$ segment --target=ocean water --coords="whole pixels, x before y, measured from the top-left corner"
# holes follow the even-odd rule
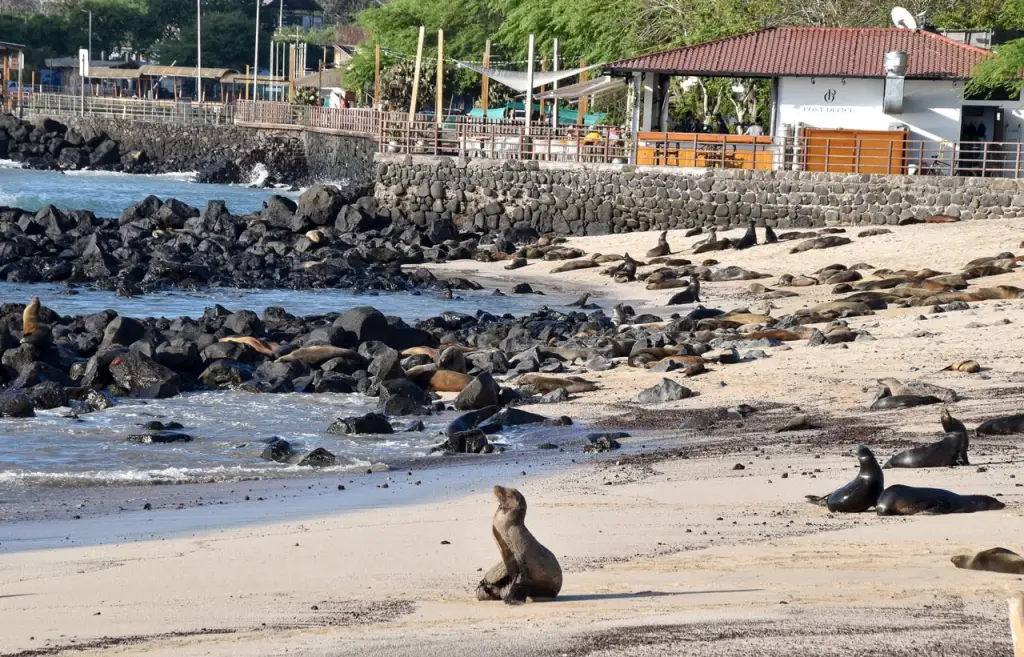
[[[77,171],[64,173],[21,169],[16,163],[0,161],[0,206],[16,207],[33,211],[50,204],[65,210],[88,210],[100,217],[117,218],[125,207],[150,195],[156,195],[162,199],[175,198],[202,210],[210,200],[223,200],[232,214],[243,214],[260,209],[264,201],[275,193],[297,199],[299,193],[282,190],[251,188],[247,185],[206,185],[192,182],[194,173],[155,175],[133,175],[110,172]],[[266,171],[254,170],[250,184],[258,184],[266,175]]]
[[[0,491],[30,487],[77,487],[202,482],[295,476],[311,469],[260,460],[266,439],[280,436],[304,451],[323,446],[340,459],[330,472],[361,471],[393,461],[429,456],[430,447],[443,441],[439,433],[455,414],[426,417],[427,431],[379,436],[343,437],[326,433],[334,418],[362,414],[376,408],[376,400],[359,395],[311,394],[264,395],[233,391],[190,394],[167,400],[148,401],[124,400],[114,408],[73,418],[67,408],[42,411],[33,419],[0,419]],[[346,290],[247,290],[212,288],[201,292],[167,291],[128,299],[86,287],[0,283],[0,301],[27,302],[33,295],[62,315],[88,314],[109,308],[127,316],[154,317],[200,316],[205,308],[218,303],[232,310],[247,309],[262,312],[267,306],[279,306],[296,315],[341,312],[354,306],[371,305],[387,315],[396,315],[412,323],[450,310],[470,314],[480,309],[496,314],[525,314],[546,306],[563,310],[572,299],[564,295],[512,295],[509,289],[516,281],[510,280],[503,291],[509,296],[493,296],[493,290],[457,293],[455,299],[443,299],[438,292],[361,294]],[[135,176],[95,172],[55,173],[22,170],[0,163],[0,204],[33,210],[49,203],[65,209],[89,209],[99,216],[117,217],[124,208],[152,193],[162,198],[173,197],[202,209],[209,200],[224,200],[234,214],[255,210],[275,191],[193,183],[190,175]],[[126,437],[151,420],[179,421],[195,442],[152,446],[127,442]],[[567,428],[523,428],[502,437],[509,450],[522,449],[566,434]]]

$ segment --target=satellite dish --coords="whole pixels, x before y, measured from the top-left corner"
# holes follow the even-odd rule
[[[891,10],[891,19],[895,27],[905,29],[914,30],[918,29],[917,19],[905,8],[897,6]]]

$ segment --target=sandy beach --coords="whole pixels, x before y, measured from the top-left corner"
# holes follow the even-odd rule
[[[295,520],[284,511],[217,528],[216,513],[230,519],[233,503],[181,512],[211,514],[206,528],[125,541],[111,520],[109,537],[80,546],[59,540],[76,526],[68,521],[35,523],[30,534],[53,537],[53,547],[21,549],[0,533],[0,656],[81,654],[140,655],[552,655],[1007,655],[1011,649],[1005,598],[1024,591],[1021,576],[956,569],[950,556],[995,547],[1024,550],[1024,484],[1020,436],[971,436],[971,467],[884,471],[887,482],[998,496],[1005,510],[949,516],[880,517],[872,513],[836,515],[803,500],[841,487],[857,474],[856,445],[869,445],[881,461],[905,447],[938,440],[940,405],[872,412],[865,409],[879,378],[918,379],[953,389],[962,399],[945,407],[971,429],[986,419],[1020,412],[1024,393],[1024,299],[971,302],[969,309],[934,314],[929,307],[893,308],[846,320],[874,338],[812,348],[803,340],[764,349],[766,357],[725,366],[691,378],[628,367],[624,359],[605,372],[579,372],[601,388],[561,404],[526,407],[536,412],[632,433],[619,452],[585,456],[578,445],[567,446],[556,467],[528,467],[507,455],[491,464],[477,455],[483,475],[399,471],[309,483],[320,494],[343,483],[363,490],[356,502],[323,503]],[[774,289],[781,274],[808,275],[833,263],[881,268],[958,272],[972,259],[1020,250],[1024,234],[1013,220],[893,227],[892,234],[857,238],[858,228],[847,228],[852,244],[791,255],[793,241],[692,256],[693,237],[668,233],[674,253],[697,262],[709,258],[769,275],[756,281]],[[527,526],[558,558],[566,576],[557,600],[513,606],[475,601],[475,583],[499,558],[489,525],[495,508],[492,484],[517,486],[528,500]],[[558,262],[536,261],[510,273],[499,263],[461,261],[430,267],[438,275],[463,276],[503,290],[524,281],[545,292],[586,293],[607,312],[620,301],[664,318],[691,308],[664,306],[674,290],[648,291],[642,283],[616,283],[598,268],[551,274]],[[767,310],[775,317],[836,298],[830,285],[790,288],[798,296],[767,301],[748,292],[751,280],[702,285],[706,308]],[[569,240],[588,254],[628,252],[640,261],[658,234],[636,233]],[[697,393],[686,400],[640,408],[628,399],[664,378],[674,379]],[[1024,284],[1024,272],[970,280],[970,288]],[[799,412],[808,415],[821,429],[777,434],[777,428]],[[983,371],[971,375],[942,369],[965,358],[979,361]],[[744,403],[756,409],[748,418],[726,415],[725,409]],[[679,429],[690,418],[714,417],[712,425]],[[140,508],[123,516],[135,522],[145,514]],[[291,496],[288,509],[301,509],[301,497]]]

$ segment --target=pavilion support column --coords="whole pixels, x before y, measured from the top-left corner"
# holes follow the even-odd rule
[[[630,164],[636,164],[636,148],[641,118],[640,96],[642,87],[642,74],[638,72],[633,74],[633,80],[631,98],[632,103],[631,121],[630,125],[633,142],[633,146],[630,153]]]
[[[653,121],[655,73],[645,73],[643,79],[643,101],[641,130],[650,131],[653,129]]]
[[[669,113],[670,85],[671,77],[667,75],[659,75],[657,87],[659,91],[660,104],[658,122],[658,130],[665,132],[669,132]]]

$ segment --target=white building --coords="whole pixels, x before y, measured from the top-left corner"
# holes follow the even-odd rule
[[[905,129],[911,148],[933,153],[961,148],[955,142],[972,142],[962,147],[1016,155],[1024,138],[1024,105],[1017,99],[982,100],[965,97],[964,89],[974,67],[991,53],[930,31],[893,28],[843,28],[778,27],[611,63],[605,69],[613,75],[632,76],[642,100],[636,117],[639,130],[662,131],[668,126],[669,78],[678,77],[769,79],[772,85],[772,101],[765,133],[775,136],[798,136],[805,129],[848,131],[889,131]],[[886,72],[886,53],[906,53],[905,71]],[[890,102],[885,102],[888,87]]]

